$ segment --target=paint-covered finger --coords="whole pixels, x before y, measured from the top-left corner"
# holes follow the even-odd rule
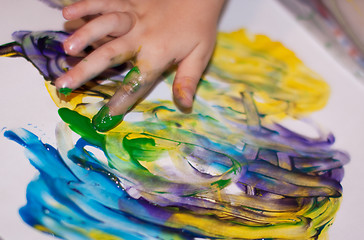
[[[71,89],[75,89],[79,87],[91,79],[97,76],[105,70],[113,66],[121,64],[132,58],[135,54],[136,51],[133,51],[133,47],[128,44],[122,38],[118,38],[101,46],[78,63],[74,68],[70,69],[67,73],[63,75],[55,81],[55,86],[59,89],[66,88]]]
[[[186,112],[190,111],[193,104],[193,101],[197,86],[204,71],[208,63],[209,55],[202,51],[198,51],[193,52],[187,57],[179,63],[175,78],[173,84],[173,94],[176,105],[181,109],[179,110]],[[202,56],[201,53],[205,53]]]
[[[65,19],[70,20],[75,20],[86,16],[99,14],[117,11],[121,12],[125,11],[121,8],[124,6],[120,4],[122,0],[105,0],[101,1],[97,0],[82,0],[68,6],[64,7],[62,12]]]
[[[136,102],[142,98],[150,89],[154,84],[155,80],[159,76],[158,73],[146,73],[144,74],[140,72],[139,68],[134,67],[126,76],[121,87],[117,90],[115,94],[110,100],[93,118],[92,122],[95,128],[99,131],[104,132],[110,130],[118,125],[123,119],[128,110],[134,106]]]
[[[135,20],[133,15],[128,13],[113,12],[98,17],[86,24],[78,30],[67,39],[65,41],[63,45],[64,49],[66,53],[72,55],[76,55],[86,47],[92,43],[109,35],[117,36],[121,36],[125,34],[131,30],[134,24]]]

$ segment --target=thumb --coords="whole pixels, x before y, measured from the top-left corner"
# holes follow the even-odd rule
[[[194,51],[187,57],[179,63],[175,78],[173,84],[173,94],[175,103],[180,110],[184,112],[190,112],[193,104],[193,101],[196,90],[201,77],[207,65],[209,57],[200,57],[199,51]]]

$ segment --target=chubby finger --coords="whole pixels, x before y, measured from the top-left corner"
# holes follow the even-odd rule
[[[199,82],[202,75],[208,63],[210,56],[210,50],[207,51],[207,53],[202,49],[196,49],[194,51],[179,63],[174,81],[172,86],[174,100],[177,106],[181,111],[185,112],[189,112],[192,108],[194,96]]]
[[[155,81],[161,73],[157,72],[141,73],[138,67],[133,67],[126,76],[121,86],[107,104],[93,117],[92,122],[94,126],[98,131],[105,132],[115,127],[123,120],[124,116],[129,109],[134,106],[135,103],[143,97],[144,97],[154,84]]]
[[[70,89],[75,89],[79,87],[91,79],[97,76],[105,70],[113,66],[121,64],[127,61],[133,57],[136,53],[136,51],[133,51],[133,47],[128,44],[123,38],[118,38],[110,42],[106,43],[91,53],[77,64],[71,69],[55,81],[55,86],[59,89],[65,88]]]
[[[105,37],[108,35],[118,36],[118,37],[123,35],[130,31],[133,27],[135,22],[134,16],[132,14],[119,12],[114,12],[102,15],[87,23],[68,38],[64,42],[63,46],[66,53],[71,55],[75,55],[77,54],[92,43]]]
[[[70,5],[63,8],[62,13],[65,19],[70,20],[75,20],[86,16],[106,13],[111,12],[118,11],[122,12],[124,3],[122,4],[121,5],[122,0],[102,0],[104,1],[96,0],[82,0]]]

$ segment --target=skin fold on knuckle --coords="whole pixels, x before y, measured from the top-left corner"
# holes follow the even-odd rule
[[[119,55],[120,55],[119,51],[113,46],[112,45],[114,44],[108,44],[104,45],[95,51],[97,51],[98,63],[108,63],[108,65],[111,65],[113,63],[113,59]]]
[[[113,13],[108,13],[107,17],[108,19],[108,24],[111,24],[113,31],[108,35],[115,37],[121,36],[127,33],[133,28],[134,24],[134,17],[131,13],[121,12],[111,12]]]

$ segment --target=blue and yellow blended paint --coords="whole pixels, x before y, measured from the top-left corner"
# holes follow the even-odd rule
[[[46,79],[46,85],[53,100],[60,107],[59,114],[63,121],[56,130],[57,149],[41,142],[38,137],[24,129],[6,131],[5,135],[23,146],[30,161],[39,171],[39,177],[28,184],[27,203],[20,211],[23,220],[33,227],[66,239],[291,239],[326,239],[328,228],[332,224],[342,196],[341,182],[343,175],[343,166],[350,158],[343,152],[333,149],[334,136],[317,130],[318,137],[312,138],[297,133],[280,124],[281,120],[291,118],[296,121],[325,106],[329,96],[329,87],[320,77],[305,66],[292,51],[262,35],[248,36],[243,29],[230,33],[219,33],[216,50],[209,69],[200,84],[191,114],[184,114],[178,111],[171,100],[142,101],[129,115],[137,114],[136,120],[126,120],[110,131],[103,133],[96,131],[91,121],[92,117],[110,98],[115,89],[122,84],[122,75],[110,77],[98,85],[92,81],[66,96],[57,92],[51,82],[69,68],[78,59],[64,55],[60,44],[68,35],[61,32],[18,32],[14,34],[16,42],[6,45],[7,56],[23,56],[33,63]],[[173,73],[164,78],[170,86],[173,78]],[[75,144],[72,139],[74,132],[81,137]]]

